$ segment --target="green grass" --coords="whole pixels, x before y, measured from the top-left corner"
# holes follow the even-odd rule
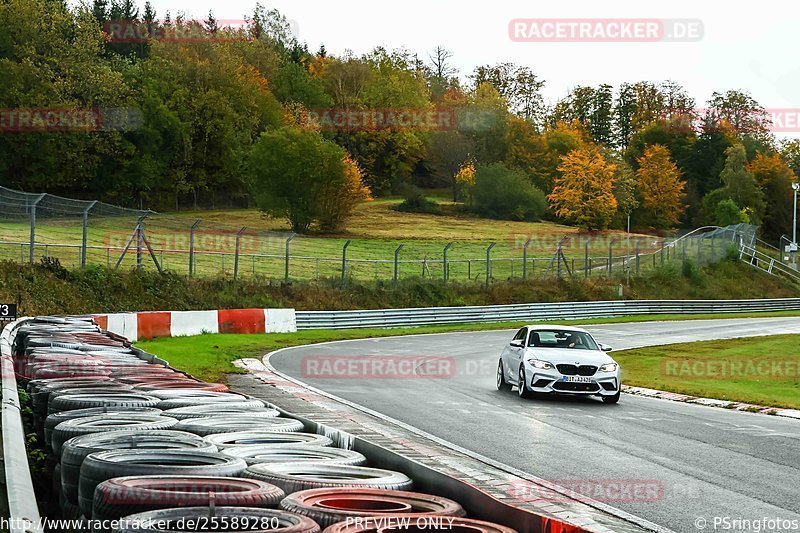
[[[797,369],[800,364],[797,348],[800,339],[800,335],[773,335],[775,336],[699,342],[645,348],[615,352],[614,356],[623,369],[623,380],[625,384],[671,391],[689,395],[778,407],[800,409],[800,376]],[[744,373],[740,372],[735,376],[713,377],[713,373],[725,373],[722,364],[743,364]],[[763,362],[766,375],[754,375],[746,371],[750,362],[756,364]],[[781,365],[784,376],[772,370],[771,364]]]
[[[290,334],[246,335],[224,334],[208,334],[196,336],[156,339],[138,342],[137,346],[166,360],[173,366],[206,381],[224,382],[226,374],[243,372],[232,364],[236,359],[258,357],[281,348],[329,341],[420,334],[514,329],[526,324],[522,322],[501,322],[499,323],[438,325],[404,329],[376,328],[337,330],[308,330]],[[612,318],[554,321],[548,323],[564,325],[580,325],[640,322],[657,320],[664,321],[703,319],[790,316],[800,316],[800,312],[777,312],[771,313],[736,314],[668,315],[657,316],[646,315]],[[631,384],[628,372],[639,372],[637,364],[629,364],[630,352],[614,352],[626,358],[624,365],[626,383]]]

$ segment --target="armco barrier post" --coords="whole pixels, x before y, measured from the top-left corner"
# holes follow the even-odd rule
[[[401,244],[394,250],[394,270],[393,285],[393,289],[397,288],[399,273],[399,254],[405,245]]]
[[[443,249],[443,282],[446,283],[448,279],[448,267],[447,254],[449,250],[455,243],[450,241]]]
[[[234,269],[234,280],[238,279],[239,258],[240,250],[240,244],[241,236],[246,229],[246,227],[242,227],[236,234],[235,246]]]
[[[348,239],[343,246],[342,251],[342,255],[341,278],[341,287],[343,290],[345,286],[346,274],[346,251],[352,241]]]
[[[82,235],[81,258],[80,264],[82,269],[86,267],[87,255],[88,229],[88,218],[90,210],[97,204],[97,201],[92,201],[87,208],[83,211],[82,222]]]
[[[495,247],[496,243],[492,242],[487,248],[486,255],[486,282],[485,287],[488,289],[490,283],[491,273],[491,250]]]
[[[293,234],[285,241],[285,273],[284,277],[285,281],[289,282],[289,272],[290,250],[290,244],[293,239],[297,235]]]
[[[200,219],[197,219],[190,228],[189,251],[189,277],[192,278],[195,272],[195,263],[194,254],[195,232],[196,228],[200,225],[201,221]]]

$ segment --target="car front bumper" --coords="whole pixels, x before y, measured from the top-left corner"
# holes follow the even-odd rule
[[[568,382],[564,378],[571,378],[576,376],[564,376],[556,368],[544,370],[526,364],[526,376],[530,376],[527,385],[530,391],[538,393],[551,393],[564,394],[587,395],[612,396],[618,393],[620,388],[620,376],[619,369],[615,372],[597,372],[592,376],[585,376],[590,382]]]

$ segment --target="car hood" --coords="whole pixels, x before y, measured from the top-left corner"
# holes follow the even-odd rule
[[[549,362],[555,364],[570,364],[593,365],[599,366],[603,364],[615,362],[607,353],[597,350],[583,350],[563,348],[526,348],[526,358],[533,358]]]

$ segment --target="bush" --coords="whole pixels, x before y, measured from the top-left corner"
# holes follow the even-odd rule
[[[361,181],[361,173],[344,149],[315,132],[296,127],[285,127],[275,131],[264,133],[251,149],[249,161],[250,185],[259,209],[272,215],[287,217],[294,232],[307,232],[313,222],[317,221],[323,231],[339,230],[358,202],[368,199],[369,192]]]
[[[714,211],[715,215],[716,224],[720,226],[734,225],[741,223],[749,223],[750,219],[746,212],[739,208],[739,207],[732,199],[728,198],[720,201],[716,206]]]
[[[421,189],[413,185],[406,185],[402,192],[405,200],[393,208],[397,211],[417,213],[439,214],[443,211],[437,202],[430,200],[426,197]]]
[[[478,166],[475,173],[475,183],[471,188],[471,194],[476,211],[491,218],[532,221],[541,219],[547,209],[547,201],[543,192],[530,183],[524,174],[516,170],[512,170],[501,164],[497,163],[489,165]]]

